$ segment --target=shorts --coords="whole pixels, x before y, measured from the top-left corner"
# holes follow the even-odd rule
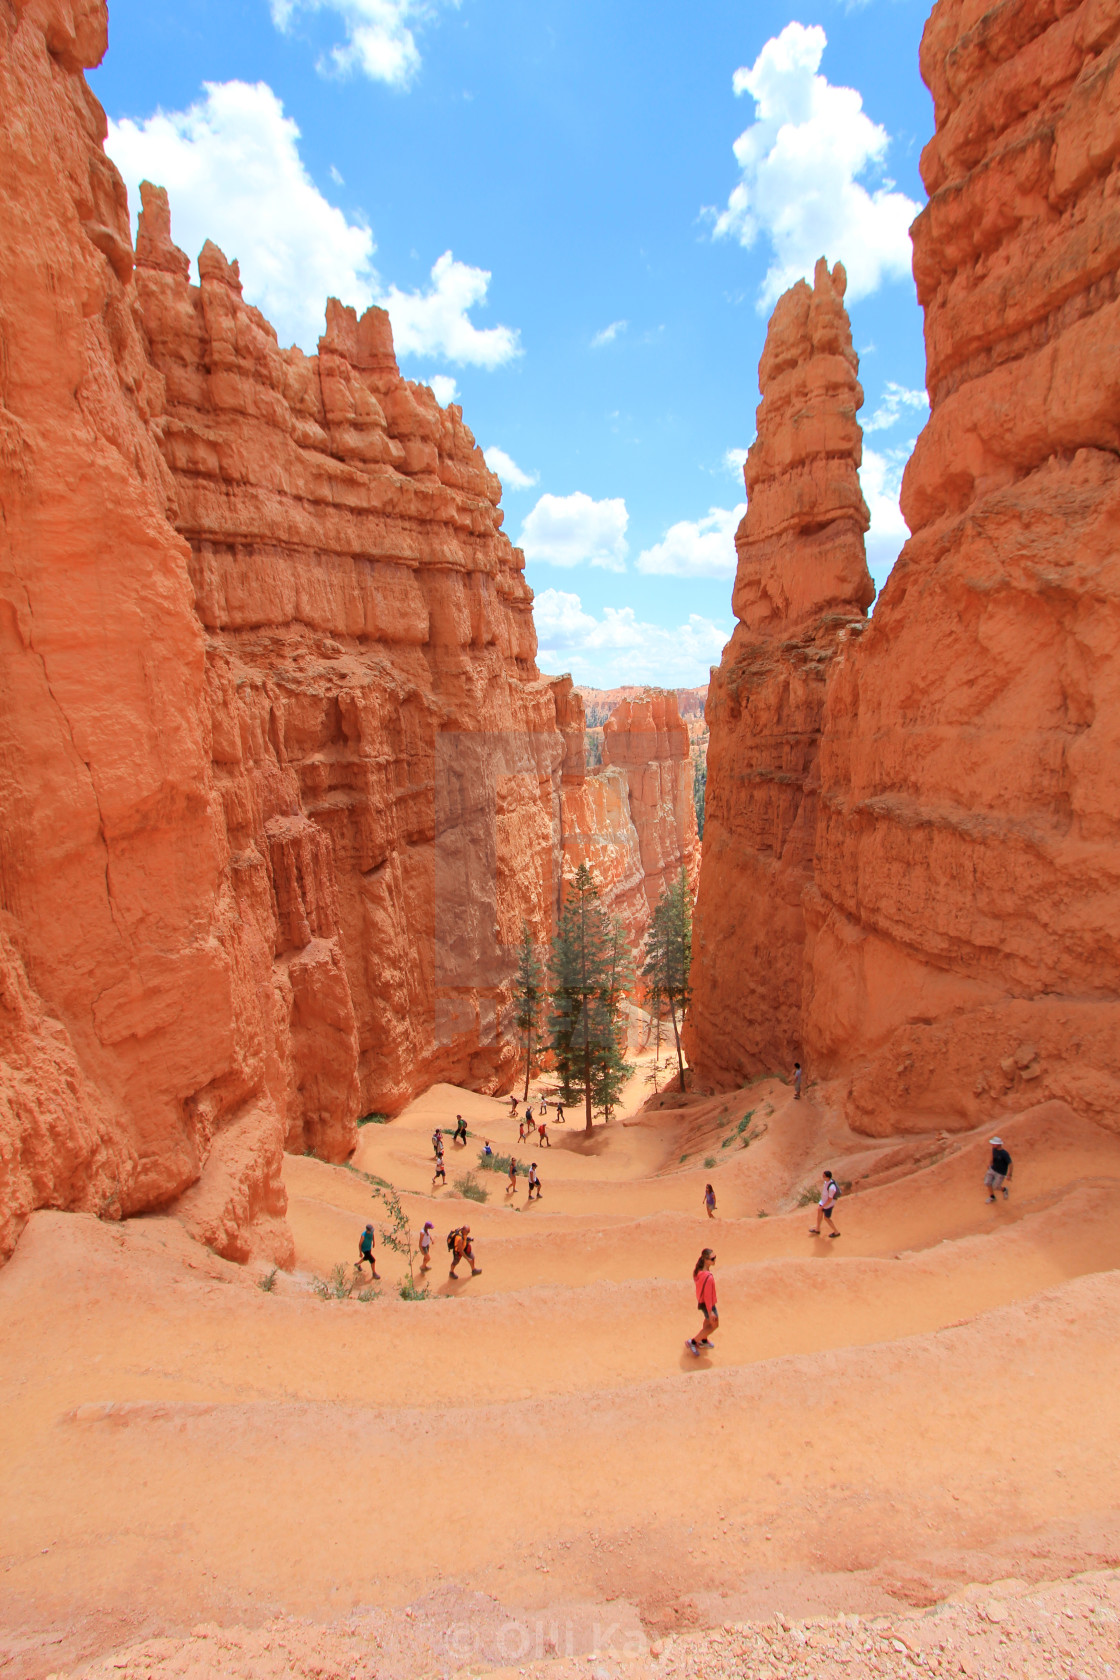
[[[833,1208],[830,1206],[826,1206],[823,1204],[819,1204],[819,1211],[823,1214],[824,1218],[831,1221],[833,1214]]]
[[[718,1309],[716,1306],[709,1309],[701,1303],[698,1307],[699,1312],[703,1315],[705,1319],[709,1318],[715,1322],[718,1322]]]
[[[994,1169],[989,1168],[986,1172],[983,1181],[986,1186],[993,1189],[1001,1188],[1004,1184],[1006,1179],[1006,1175],[997,1173]]]

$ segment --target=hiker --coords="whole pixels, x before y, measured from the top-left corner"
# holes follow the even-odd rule
[[[534,1129],[534,1119],[531,1103],[526,1109],[525,1114],[525,1123],[529,1137],[531,1136]]]
[[[450,1233],[447,1240],[452,1257],[449,1276],[457,1279],[457,1267],[461,1260],[466,1259],[471,1267],[471,1277],[479,1274],[481,1268],[476,1267],[469,1225],[465,1225],[459,1229]]]
[[[716,1203],[716,1198],[712,1184],[708,1183],[705,1188],[704,1203],[706,1209],[707,1215],[710,1219],[715,1217]]]
[[[518,1106],[518,1099],[515,1092],[510,1094],[510,1106],[511,1118],[516,1114]]]
[[[996,1191],[1001,1190],[1005,1200],[1010,1198],[1007,1183],[1013,1172],[1011,1156],[998,1135],[988,1139],[992,1149],[990,1165],[984,1176],[984,1183],[988,1190],[987,1202],[991,1203],[996,1201]]]
[[[433,1153],[436,1158],[442,1156],[444,1147],[441,1127],[437,1127],[433,1133],[432,1140]]]
[[[524,1143],[525,1137],[525,1120],[521,1119],[519,1122],[519,1141]]]
[[[686,1344],[690,1352],[698,1356],[702,1353],[712,1351],[710,1336],[719,1324],[716,1285],[711,1269],[716,1259],[715,1252],[705,1247],[694,1268],[693,1275],[698,1309],[704,1314],[700,1336],[689,1339]]]
[[[538,1127],[539,1141],[540,1145],[546,1147],[551,1147],[547,1132],[546,1122],[542,1119],[539,1123]]]
[[[509,1170],[509,1176],[506,1193],[508,1195],[516,1191],[517,1169],[517,1159],[511,1156]]]
[[[484,1144],[483,1156],[487,1158],[493,1158],[493,1151],[490,1141],[487,1139]]]
[[[375,1229],[373,1223],[367,1223],[361,1235],[359,1243],[359,1258],[355,1265],[355,1273],[360,1273],[362,1265],[368,1261],[371,1268],[372,1279],[379,1281],[374,1254],[375,1236]]]
[[[433,1225],[432,1221],[426,1221],[418,1238],[418,1243],[421,1259],[421,1275],[430,1269]]]
[[[530,1167],[528,1178],[528,1201],[531,1202],[534,1198],[534,1189],[538,1202],[541,1196],[541,1184],[536,1165],[534,1161]]]
[[[832,1225],[834,1205],[840,1193],[840,1188],[834,1179],[831,1171],[825,1169],[822,1175],[822,1187],[819,1201],[816,1226],[808,1233],[815,1236],[821,1235],[821,1217],[828,1221],[830,1238],[837,1238],[840,1234]]]
[[[447,1181],[444,1157],[441,1152],[436,1158],[435,1169],[433,1174],[432,1185],[433,1191],[436,1186],[437,1180],[441,1180],[445,1188]]]
[[[542,1117],[547,1114],[547,1100],[545,1094],[542,1092],[540,1096],[539,1113]]]
[[[558,1101],[556,1107],[556,1113],[555,1120],[557,1124],[562,1124],[566,1123],[562,1103]]]
[[[465,1146],[468,1140],[468,1134],[467,1125],[461,1114],[457,1114],[456,1119],[457,1123],[453,1136],[453,1144],[461,1143]]]
[[[801,1063],[795,1060],[793,1071],[794,1101],[801,1101],[802,1071]]]

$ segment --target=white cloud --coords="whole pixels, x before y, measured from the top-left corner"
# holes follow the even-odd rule
[[[872,415],[861,424],[865,434],[891,428],[903,417],[911,419],[911,411],[922,411],[923,419],[928,410],[928,399],[925,390],[912,390],[892,381],[887,381],[878,407]]]
[[[733,577],[736,569],[735,530],[746,511],[745,501],[732,509],[711,508],[706,517],[696,521],[681,521],[671,526],[661,541],[640,554],[636,562],[637,569],[643,573],[689,577]]]
[[[743,477],[743,470],[748,453],[747,447],[732,447],[725,451],[723,457],[723,467],[742,483]]]
[[[445,407],[458,396],[457,383],[454,377],[449,375],[436,374],[431,376],[426,382],[432,390],[439,404]]]
[[[626,331],[628,326],[628,320],[622,319],[613,322],[595,334],[591,340],[591,347],[595,348],[602,347],[611,343],[617,338],[619,334]]]
[[[490,446],[483,451],[488,468],[500,477],[506,490],[519,491],[530,488],[538,482],[539,474],[534,472],[530,473],[522,470],[507,452],[496,446]]]
[[[331,293],[360,308],[375,300],[377,277],[372,261],[375,245],[369,227],[352,222],[325,199],[307,173],[298,151],[299,130],[267,83],[204,83],[204,97],[182,112],[157,112],[145,121],[110,121],[106,148],[126,180],[133,209],[139,210],[139,183],[144,177],[168,188],[175,241],[194,256],[209,237],[240,264],[245,294],[273,322],[282,343],[295,342],[312,352],[324,327],[325,300]]]
[[[535,595],[534,616],[540,642],[538,662],[545,671],[570,670],[574,676],[595,686],[609,687],[625,683],[653,682],[669,686],[689,686],[707,681],[711,664],[718,662],[731,629],[694,614],[684,624],[669,627],[638,620],[632,607],[619,608],[605,607],[601,619],[583,611],[580,596],[550,588]]]
[[[620,572],[626,569],[628,511],[624,499],[618,498],[596,501],[581,491],[564,497],[544,493],[526,518],[518,540],[528,560],[566,567],[586,564]]]
[[[271,16],[276,27],[286,32],[297,12],[327,10],[337,14],[345,30],[345,44],[336,45],[318,68],[344,73],[356,70],[372,79],[400,88],[407,87],[420,68],[421,59],[412,28],[431,19],[434,7],[425,0],[271,0]]]
[[[472,307],[485,303],[491,272],[455,261],[449,250],[438,259],[431,270],[432,285],[426,292],[402,292],[395,284],[378,300],[389,310],[398,355],[441,356],[455,363],[481,366],[492,370],[521,355],[518,332],[503,325],[482,329],[476,327],[467,314]]]
[[[864,448],[860,476],[861,487],[871,515],[871,522],[866,541],[868,566],[877,588],[881,589],[909,532],[899,506],[899,496],[902,474],[914,446],[913,438],[901,446],[881,452]]]
[[[183,112],[158,112],[143,121],[110,122],[106,147],[125,179],[133,208],[139,209],[139,182],[146,177],[168,189],[175,242],[194,255],[209,237],[240,266],[245,296],[275,325],[282,344],[294,342],[313,353],[324,325],[324,307],[329,294],[360,309],[375,301],[389,308],[398,355],[430,356],[492,369],[521,354],[517,332],[505,326],[479,329],[467,312],[485,302],[491,273],[454,260],[450,250],[431,269],[432,285],[425,291],[385,290],[371,260],[376,249],[371,230],[329,203],[309,176],[298,151],[299,130],[267,83],[204,83],[204,97]]]
[[[716,236],[732,235],[748,248],[763,234],[775,253],[758,300],[763,310],[801,276],[811,277],[816,260],[823,255],[846,264],[850,299],[866,297],[886,280],[909,276],[912,250],[907,229],[920,207],[886,180],[868,188],[858,178],[881,171],[889,143],[888,133],[864,113],[861,94],[853,88],[834,86],[818,73],[827,39],[823,28],[792,22],[764,45],[753,65],[736,70],[733,80],[735,94],[750,93],[756,104],[756,120],[733,144],[742,177],[715,223]]]

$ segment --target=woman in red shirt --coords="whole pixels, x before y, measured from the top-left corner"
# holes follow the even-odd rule
[[[717,1258],[712,1250],[705,1247],[695,1266],[693,1274],[698,1308],[704,1316],[700,1337],[687,1340],[686,1347],[695,1355],[712,1351],[710,1335],[719,1325],[715,1277],[711,1270]]]

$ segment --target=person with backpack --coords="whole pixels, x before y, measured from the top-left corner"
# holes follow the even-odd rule
[[[719,1324],[716,1285],[711,1269],[716,1259],[715,1252],[705,1247],[694,1268],[693,1275],[698,1309],[704,1314],[700,1336],[686,1340],[686,1347],[694,1356],[713,1351],[710,1337]]]
[[[465,1146],[468,1140],[468,1131],[466,1122],[461,1114],[457,1114],[456,1119],[457,1124],[453,1136],[453,1144],[457,1144],[461,1143]]]
[[[537,1169],[537,1165],[534,1161],[530,1167],[528,1178],[528,1201],[531,1202],[534,1198],[534,1190],[538,1201],[541,1196],[541,1184]]]
[[[815,1227],[810,1228],[809,1235],[821,1236],[821,1222],[822,1218],[829,1222],[829,1238],[836,1238],[841,1234],[833,1226],[833,1208],[840,1194],[840,1188],[829,1169],[825,1169],[822,1175],[822,1187],[818,1205],[817,1220]]]
[[[481,1268],[476,1267],[469,1224],[448,1233],[447,1244],[452,1257],[449,1274],[450,1278],[457,1278],[457,1267],[461,1260],[466,1259],[471,1267],[471,1276],[479,1275]]]
[[[551,1147],[550,1141],[547,1135],[547,1124],[545,1120],[541,1119],[538,1126],[539,1142],[542,1147]]]
[[[367,1223],[361,1235],[359,1243],[359,1258],[355,1265],[355,1274],[360,1273],[362,1265],[368,1262],[371,1268],[372,1280],[379,1281],[374,1254],[375,1238],[375,1229],[373,1223]]]
[[[441,1127],[437,1127],[433,1133],[432,1140],[433,1153],[436,1158],[440,1157],[443,1153],[444,1147]]]
[[[996,1201],[996,1191],[1000,1189],[1005,1200],[1009,1199],[1008,1181],[1013,1173],[1012,1159],[1000,1136],[993,1136],[989,1141],[992,1148],[990,1164],[984,1176],[984,1183],[988,1190],[987,1202],[991,1203]]]
[[[421,1259],[421,1275],[430,1269],[431,1257],[433,1222],[426,1221],[419,1236],[418,1243]]]
[[[704,1203],[709,1219],[714,1218],[716,1209],[716,1198],[712,1184],[708,1183],[705,1188]]]
[[[486,1139],[484,1144],[483,1155],[485,1158],[489,1159],[493,1157],[493,1151],[490,1140]]]

